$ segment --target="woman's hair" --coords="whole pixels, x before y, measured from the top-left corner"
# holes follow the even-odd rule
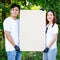
[[[52,24],[53,22],[52,28],[56,22],[56,13],[52,10],[48,10],[46,14],[46,25],[50,22],[47,20],[47,16],[48,12],[52,12],[54,17],[53,20]]]

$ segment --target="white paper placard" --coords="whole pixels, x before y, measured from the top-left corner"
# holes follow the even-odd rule
[[[21,51],[43,51],[45,47],[45,23],[46,15],[46,11],[36,10],[21,10],[20,13],[20,47]]]

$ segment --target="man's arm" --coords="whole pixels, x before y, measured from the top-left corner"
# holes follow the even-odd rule
[[[15,45],[13,38],[11,36],[9,31],[5,31],[5,35],[8,40],[14,47],[16,51],[20,51],[20,50],[19,46]]]
[[[14,40],[12,38],[9,31],[6,31],[4,32],[6,37],[13,46],[15,46]]]

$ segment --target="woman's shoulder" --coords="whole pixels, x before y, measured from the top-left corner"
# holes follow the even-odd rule
[[[58,26],[59,25],[55,23],[53,27],[56,27],[57,29]]]
[[[45,26],[48,27],[50,25],[48,24]]]
[[[58,26],[57,22],[56,24],[55,22],[54,26]]]

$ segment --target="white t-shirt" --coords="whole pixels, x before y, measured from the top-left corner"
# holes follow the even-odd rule
[[[57,26],[56,22],[52,28],[52,24],[48,26],[47,24],[48,29],[46,35],[46,46],[48,46],[53,37],[54,34],[58,33],[58,24]],[[52,46],[49,48],[52,49],[57,48],[57,39],[56,39]]]
[[[16,45],[19,45],[19,35],[18,37],[19,33],[19,20],[17,19],[15,20],[10,17],[9,17],[5,19],[3,24],[4,30],[5,31],[9,31],[11,36],[13,39]],[[9,51],[14,51],[15,49],[12,45],[8,40],[6,37],[5,35],[5,45],[7,53]]]

